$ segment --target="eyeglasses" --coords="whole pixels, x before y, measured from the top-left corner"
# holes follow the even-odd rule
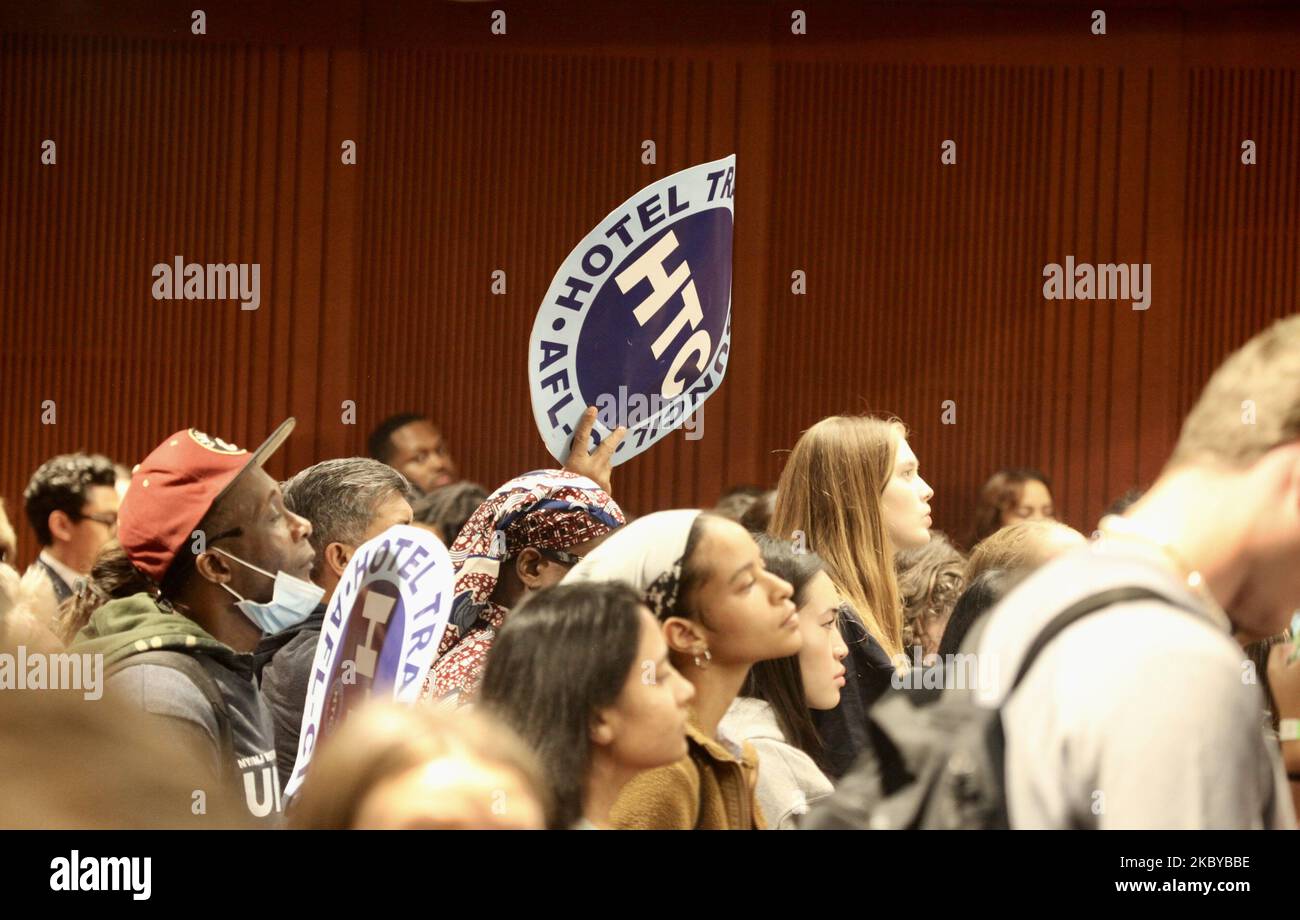
[[[583,557],[560,550],[541,548],[537,550],[544,556],[564,565],[571,567],[575,566],[581,561]]]
[[[91,520],[104,525],[115,531],[118,523],[118,514],[115,512],[107,512],[92,514],[87,514],[79,512],[72,516],[77,520]]]

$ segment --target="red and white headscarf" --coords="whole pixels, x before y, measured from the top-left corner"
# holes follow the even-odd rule
[[[502,485],[485,500],[468,520],[450,549],[455,575],[452,621],[465,630],[474,624],[473,609],[485,603],[492,594],[500,576],[500,563],[529,547],[560,550],[603,536],[626,523],[623,513],[613,498],[587,477],[561,470],[543,470],[526,473]]]
[[[471,516],[450,549],[455,574],[453,607],[446,633],[422,694],[425,698],[466,700],[476,686],[496,631],[508,611],[489,600],[500,578],[502,562],[528,548],[563,550],[610,533],[625,524],[625,516],[615,501],[589,478],[559,469],[528,472],[507,482],[490,495]]]

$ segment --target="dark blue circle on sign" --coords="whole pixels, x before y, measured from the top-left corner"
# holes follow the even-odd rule
[[[586,314],[575,351],[577,380],[582,397],[591,406],[603,396],[618,400],[620,387],[627,387],[627,397],[639,394],[647,398],[660,394],[673,363],[690,338],[703,328],[709,335],[708,355],[689,354],[676,376],[685,383],[683,393],[711,363],[726,329],[731,287],[732,261],[732,215],[726,208],[712,208],[683,217],[646,239],[609,273]],[[678,244],[662,261],[664,273],[670,276],[685,262],[689,268],[689,281],[683,283],[642,326],[633,312],[654,292],[651,281],[644,277],[625,294],[614,279],[671,231]],[[682,289],[693,281],[703,319],[693,327],[683,322],[656,359],[651,347],[686,308]]]

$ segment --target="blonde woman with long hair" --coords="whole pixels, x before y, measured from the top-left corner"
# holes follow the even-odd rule
[[[931,523],[929,502],[934,492],[919,474],[919,464],[902,421],[864,416],[831,416],[808,429],[796,443],[780,479],[770,533],[821,556],[838,592],[853,609],[841,618],[840,629],[850,649],[847,681],[839,708],[814,715],[828,749],[828,772],[838,775],[845,771],[865,744],[865,709],[888,687],[895,663],[903,661],[903,615],[894,565],[894,551],[919,548],[928,542]]]

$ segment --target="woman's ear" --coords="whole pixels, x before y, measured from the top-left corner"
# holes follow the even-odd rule
[[[678,617],[669,617],[662,625],[663,635],[670,650],[681,655],[692,656],[702,653],[708,645],[697,623]]]
[[[614,728],[604,709],[600,709],[593,714],[589,731],[589,736],[592,744],[596,746],[605,747],[613,744],[615,733]]]
[[[546,568],[554,563],[541,554],[538,550],[531,546],[522,550],[517,556],[515,562],[516,572],[521,582],[527,590],[536,590],[546,584],[543,573]]]

